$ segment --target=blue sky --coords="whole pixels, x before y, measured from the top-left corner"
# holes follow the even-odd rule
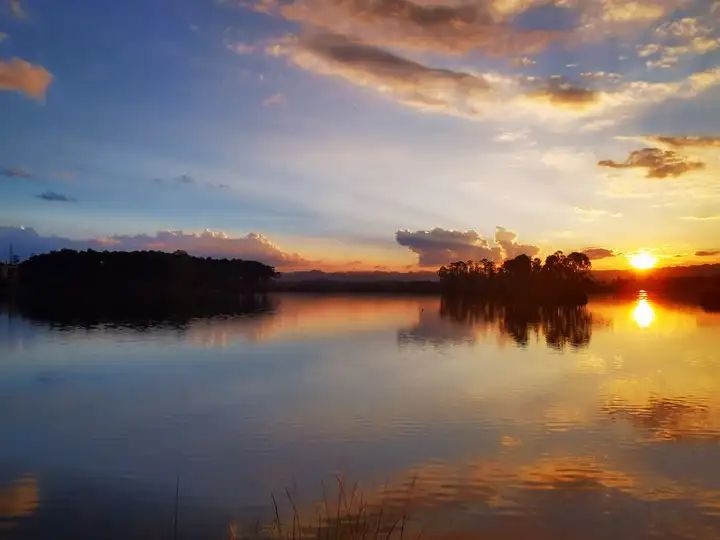
[[[522,246],[531,254],[598,247],[614,252],[595,265],[623,267],[626,254],[648,249],[666,262],[713,262],[716,258],[694,254],[720,248],[720,200],[717,182],[720,81],[720,3],[673,0],[524,1],[493,0],[485,3],[306,0],[249,2],[200,0],[106,2],[33,0],[23,2],[0,0],[0,170],[0,240],[35,250],[66,244],[174,248],[181,244],[196,252],[263,258],[284,268],[415,268],[420,260],[478,257],[499,251],[500,258]],[[517,234],[505,247],[501,226]]]

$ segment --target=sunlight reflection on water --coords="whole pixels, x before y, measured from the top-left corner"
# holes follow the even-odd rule
[[[643,290],[639,292],[636,304],[632,311],[632,317],[639,327],[646,328],[652,324],[655,318],[655,313],[651,304],[648,299],[647,292]]]

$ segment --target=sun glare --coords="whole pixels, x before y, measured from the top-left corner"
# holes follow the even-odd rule
[[[646,252],[640,252],[630,257],[630,263],[633,268],[640,270],[645,270],[653,268],[657,262],[657,258],[650,254]]]
[[[638,299],[632,312],[632,317],[638,326],[645,329],[651,325],[655,318],[655,314],[651,304],[648,300],[647,293],[644,291],[640,291]]]

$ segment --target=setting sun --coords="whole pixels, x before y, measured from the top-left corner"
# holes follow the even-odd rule
[[[646,252],[640,252],[630,257],[630,264],[633,268],[641,270],[646,270],[654,267],[657,262],[657,258],[650,254]]]

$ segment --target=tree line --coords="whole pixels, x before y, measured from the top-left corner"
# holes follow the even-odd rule
[[[561,251],[557,251],[543,261],[523,254],[498,264],[487,259],[479,261],[457,261],[441,267],[438,271],[441,287],[444,293],[504,299],[535,301],[580,302],[585,300],[593,285],[590,275],[591,261],[584,253],[574,252],[566,255]]]
[[[171,253],[156,251],[79,251],[64,249],[54,252],[33,256],[20,264],[17,298],[22,307],[38,311],[84,313],[141,315],[151,313],[191,312],[231,312],[244,309],[247,295],[265,292],[273,279],[279,276],[273,267],[259,262],[237,259],[217,259],[192,256],[182,251]]]

